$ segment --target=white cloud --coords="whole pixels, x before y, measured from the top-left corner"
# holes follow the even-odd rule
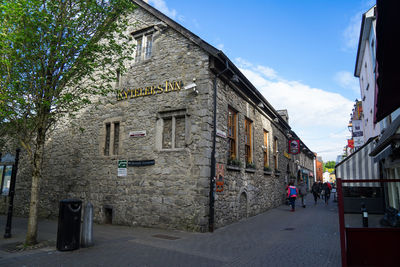
[[[223,50],[224,48],[224,44],[221,43],[217,45],[217,47],[219,50]]]
[[[154,6],[154,7],[166,15],[173,19],[175,19],[177,16],[177,11],[174,9],[169,9],[167,6],[166,2],[163,0],[149,0],[149,4],[155,5]],[[180,18],[179,16],[180,20],[182,20],[184,19],[181,15]]]
[[[354,77],[355,76],[351,73],[347,71],[340,71],[335,74],[334,79],[337,83],[339,85],[343,88],[348,89],[350,89],[356,93],[360,93],[360,90],[358,78]]]
[[[287,109],[289,113],[289,123],[292,128],[312,151],[316,152],[326,160],[335,160],[337,155],[342,153],[343,147],[346,143],[346,136],[349,134],[345,132],[351,111],[354,103],[339,94],[326,91],[318,88],[314,88],[299,81],[289,81],[279,77],[276,71],[269,67],[259,65],[255,66],[245,60],[238,58],[236,62],[243,73],[264,96],[275,109]]]
[[[345,30],[343,32],[343,36],[344,40],[345,48],[348,49],[352,50],[357,49],[358,45],[362,16],[362,12],[359,12],[351,18],[349,23]]]

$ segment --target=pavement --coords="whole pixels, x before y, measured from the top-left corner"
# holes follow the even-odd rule
[[[40,220],[38,228],[38,242],[46,241],[44,246],[29,250],[15,250],[15,244],[24,242],[27,226],[27,218],[13,218],[12,225],[11,238],[7,239],[0,237],[0,266],[291,266],[341,266],[340,253],[340,239],[337,208],[337,204],[332,201],[326,206],[321,199],[316,206],[310,193],[307,197],[307,208],[302,208],[297,200],[296,212],[290,212],[289,206],[284,205],[230,225],[217,229],[212,233],[199,233],[149,228],[93,224],[93,246],[71,251],[60,251],[56,250],[57,228],[57,220]],[[0,224],[4,231],[6,222],[6,216],[0,215]]]

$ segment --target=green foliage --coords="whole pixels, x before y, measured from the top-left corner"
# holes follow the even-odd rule
[[[133,10],[133,4],[128,0],[113,0],[107,1],[85,0],[12,0],[0,0],[0,122],[10,122],[9,126],[14,126],[14,133],[24,135],[19,137],[25,139],[34,139],[38,129],[43,128],[45,132],[60,117],[66,114],[75,112],[84,106],[91,103],[93,96],[110,94],[116,79],[116,69],[124,72],[126,61],[130,59],[134,48],[129,41],[130,35],[126,33],[127,21],[123,15]]]
[[[227,165],[241,167],[242,164],[241,163],[238,159],[228,159]]]
[[[251,162],[247,162],[246,164],[246,168],[253,169],[257,168],[256,167],[255,163]]]
[[[323,170],[324,172],[327,171],[331,173],[335,172],[334,171],[334,170],[336,163],[335,161],[327,161],[327,162],[323,164]]]
[[[0,145],[4,145],[4,135],[18,140],[28,154],[32,167],[32,179],[30,213],[26,242],[28,244],[35,244],[37,231],[37,206],[39,202],[38,184],[42,175],[41,170],[46,135],[55,122],[63,116],[69,115],[73,118],[75,112],[103,96],[113,93],[117,70],[122,74],[125,70],[127,62],[132,59],[134,47],[130,41],[131,37],[127,31],[128,19],[125,15],[133,10],[133,4],[128,0],[0,0]]]
[[[269,166],[264,166],[264,171],[269,172],[273,171],[272,170]]]

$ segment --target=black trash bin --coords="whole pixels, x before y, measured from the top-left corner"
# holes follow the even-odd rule
[[[57,250],[64,251],[79,249],[80,245],[80,231],[81,219],[82,201],[75,199],[65,199],[60,201],[59,210],[58,228],[57,235]]]

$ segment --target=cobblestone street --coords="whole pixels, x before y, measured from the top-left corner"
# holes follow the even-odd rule
[[[5,266],[340,266],[340,242],[337,209],[337,205],[331,201],[327,206],[321,200],[317,205],[311,204],[312,195],[308,195],[308,207],[302,208],[298,202],[296,212],[289,212],[289,206],[281,206],[254,217],[249,218],[228,226],[218,229],[213,233],[191,233],[187,232],[105,225],[94,225],[94,246],[68,252],[61,252],[56,250],[55,246],[57,227],[57,221],[41,221],[39,225],[39,240],[49,240],[52,245],[39,249],[21,252],[7,252],[7,244],[18,242],[24,239],[26,228],[26,219],[13,218],[12,239],[1,238],[0,265]],[[1,216],[1,225],[5,225],[6,216]]]

